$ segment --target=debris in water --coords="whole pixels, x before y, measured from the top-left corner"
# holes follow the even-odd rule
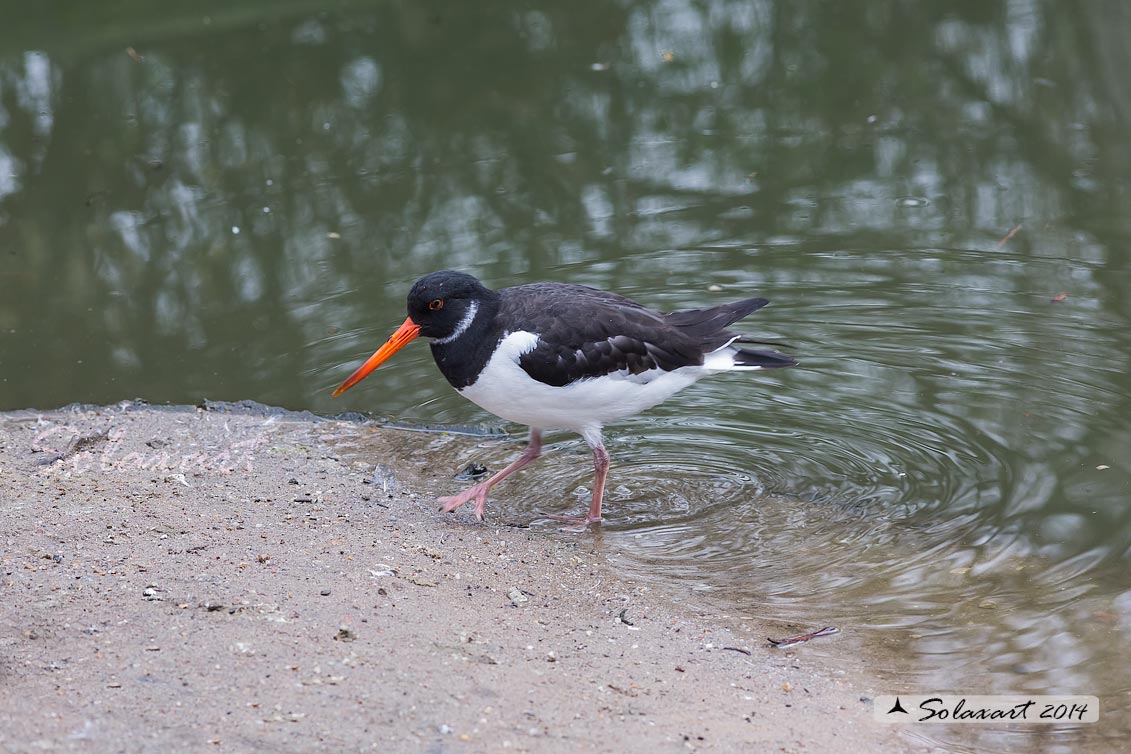
[[[786,648],[810,641],[810,640],[818,637],[831,635],[839,632],[839,629],[833,626],[827,626],[816,631],[780,640],[776,640],[772,638],[766,638],[775,648]]]
[[[1005,244],[1009,241],[1022,229],[1022,225],[1019,224],[1015,226],[998,242],[997,247],[999,249],[1003,248]]]

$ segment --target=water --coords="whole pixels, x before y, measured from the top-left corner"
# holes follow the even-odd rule
[[[355,409],[422,423],[492,421],[445,387],[424,347],[410,348],[340,400],[328,393],[404,319],[403,297],[413,279],[433,269],[460,267],[497,286],[549,279],[592,284],[667,310],[761,294],[773,301],[742,329],[792,344],[802,367],[763,375],[729,375],[700,383],[650,414],[612,428],[606,543],[648,578],[677,579],[760,618],[842,628],[896,645],[913,663],[891,677],[906,689],[1100,694],[1106,706],[1100,726],[1030,739],[995,733],[981,749],[1068,751],[1128,732],[1131,518],[1131,93],[1130,12],[1121,3],[1067,4],[1018,1],[996,4],[716,2],[576,3],[558,10],[498,2],[489,9],[363,2],[209,3],[186,9],[131,2],[7,12],[0,34],[0,409],[144,398],[158,403],[246,399],[328,413]],[[502,487],[488,510],[554,531],[542,515],[584,507],[592,467],[578,440],[559,434],[541,467]],[[497,469],[518,451],[514,441],[450,439],[439,476],[477,459]]]

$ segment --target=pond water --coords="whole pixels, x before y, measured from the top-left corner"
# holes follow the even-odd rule
[[[610,428],[606,544],[646,578],[680,579],[755,616],[895,637],[913,664],[895,677],[908,690],[1099,694],[1105,704],[1098,727],[987,735],[977,750],[1100,751],[1131,731],[1131,582],[1131,87],[1131,8],[1114,0],[1083,5],[1028,0],[983,3],[577,2],[555,9],[513,2],[462,6],[350,2],[203,2],[190,9],[129,0],[13,11],[0,29],[0,410],[138,398],[161,403],[248,399],[327,414],[356,409],[408,421],[508,427],[448,390],[423,345],[408,348],[348,395],[332,401],[329,392],[404,319],[404,296],[413,279],[433,269],[463,268],[496,287],[546,279],[594,284],[667,311],[762,294],[773,303],[741,324],[745,332],[790,343],[802,366],[763,375],[725,375],[696,385],[650,413]],[[554,453],[498,491],[488,511],[553,529],[544,514],[583,506],[592,471],[584,444],[565,434],[550,436]],[[461,438],[437,475],[474,459],[496,468],[517,453],[517,442]]]

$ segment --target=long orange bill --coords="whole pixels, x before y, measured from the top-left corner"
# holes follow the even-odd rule
[[[408,317],[404,322],[374,354],[333,392],[331,396],[336,397],[355,385],[375,370],[396,352],[418,336],[421,327]]]

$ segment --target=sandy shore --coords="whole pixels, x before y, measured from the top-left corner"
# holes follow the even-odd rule
[[[599,533],[571,534],[476,522],[469,511],[440,516],[432,500],[460,484],[425,466],[430,435],[247,407],[155,409],[125,403],[114,407],[0,414],[0,545],[4,598],[0,621],[0,750],[8,752],[332,751],[425,752],[825,752],[909,751],[916,744],[873,720],[870,696],[887,691],[854,662],[806,661],[806,647],[774,650],[763,638],[777,630],[710,619],[655,586],[634,583],[610,565]],[[499,490],[504,495],[521,489],[521,480]]]

